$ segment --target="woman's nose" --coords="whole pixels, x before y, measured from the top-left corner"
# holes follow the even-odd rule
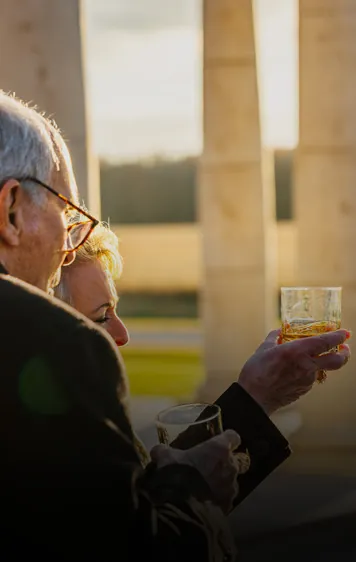
[[[120,318],[116,317],[112,327],[112,330],[110,330],[112,336],[115,342],[118,346],[122,346],[126,345],[129,341],[129,334],[127,329],[125,325],[121,320]]]

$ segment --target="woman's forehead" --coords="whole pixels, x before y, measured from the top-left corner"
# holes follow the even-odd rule
[[[113,293],[111,280],[109,278],[109,273],[105,271],[98,260],[94,260],[86,263],[74,264],[68,267],[72,271],[68,271],[69,287],[72,297],[77,301],[89,300],[94,306],[97,302],[99,307],[104,302],[114,301],[116,297]]]

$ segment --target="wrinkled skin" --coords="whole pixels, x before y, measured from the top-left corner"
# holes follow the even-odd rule
[[[344,343],[351,335],[347,330],[340,330],[281,344],[280,331],[276,330],[271,332],[254,354],[246,363],[241,372],[238,382],[264,409],[269,416],[280,408],[291,404],[310,391],[316,381],[318,373],[323,370],[328,371],[336,371],[346,364],[350,357],[350,350],[348,345]],[[339,351],[321,355],[330,351],[339,345]]]
[[[165,445],[158,445],[151,450],[151,460],[160,468],[170,464],[184,464],[192,466],[197,469],[209,486],[214,496],[215,501],[222,509],[226,514],[231,510],[234,498],[237,496],[238,490],[237,477],[239,473],[239,465],[234,458],[233,451],[238,448],[241,442],[239,435],[234,430],[226,430],[225,432],[187,450],[181,450],[172,448]]]

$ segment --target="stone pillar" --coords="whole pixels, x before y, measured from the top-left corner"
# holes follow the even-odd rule
[[[19,97],[35,103],[40,110],[53,117],[63,132],[70,149],[81,197],[93,213],[100,216],[100,195],[98,162],[91,155],[83,63],[84,51],[81,30],[81,11],[80,0],[2,0],[0,8],[0,86],[3,90],[15,92]]]
[[[199,206],[203,237],[204,264],[201,309],[205,332],[205,360],[207,376],[206,383],[200,394],[200,399],[213,400],[236,378],[243,364],[261,342],[277,315],[277,298],[274,289],[275,260],[273,178],[273,166],[270,158],[262,159],[252,0],[204,0],[204,148],[200,167]]]
[[[299,284],[343,286],[343,326],[356,332],[356,73],[356,5],[354,0],[299,0],[300,34],[300,139],[296,162],[295,179],[295,210],[298,228]],[[356,388],[355,363],[353,359],[342,372],[329,374],[327,382],[315,388],[312,393],[298,403],[303,419],[303,427],[294,440],[297,445],[314,448],[328,446],[356,445]]]

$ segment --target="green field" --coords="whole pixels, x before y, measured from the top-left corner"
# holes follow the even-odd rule
[[[121,351],[123,355],[130,383],[131,395],[171,396],[178,399],[183,399],[191,397],[202,382],[204,378],[204,374],[200,351],[196,350],[178,349],[153,349],[131,348],[128,346]]]
[[[192,397],[197,389],[202,383],[204,379],[204,369],[202,359],[202,350],[198,348],[168,349],[164,347],[153,347],[148,344],[143,347],[132,344],[121,348],[126,366],[132,395],[155,396],[171,396],[179,400]],[[183,318],[123,318],[129,332],[145,332],[151,335],[155,332],[192,333],[201,332],[201,323],[199,319]],[[279,326],[280,322],[276,320],[274,328]]]

